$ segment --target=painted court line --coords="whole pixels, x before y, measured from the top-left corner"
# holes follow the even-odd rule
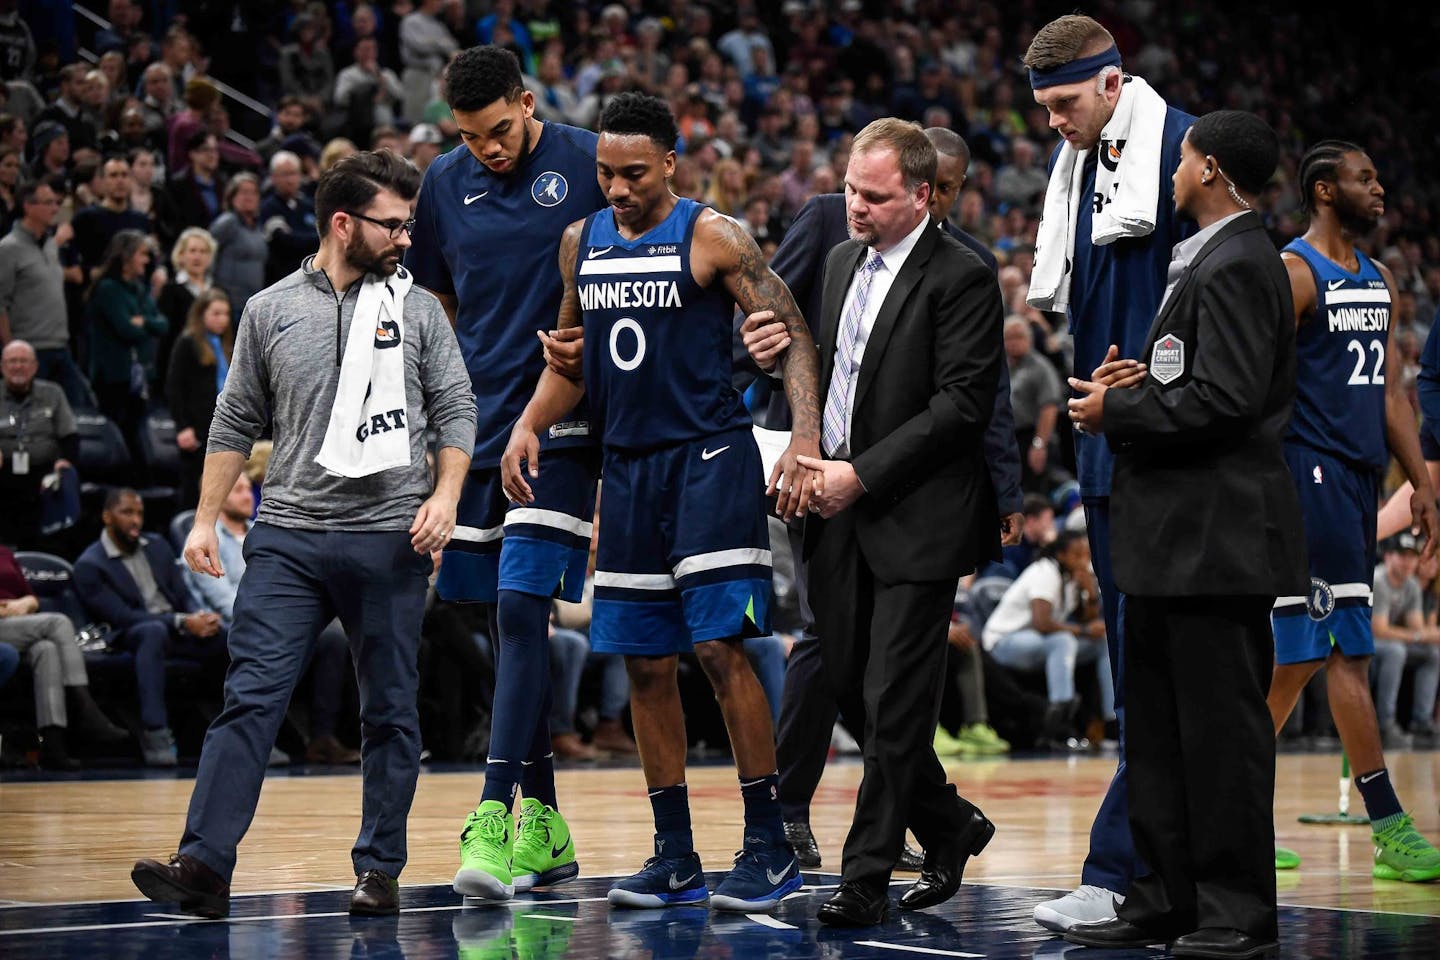
[[[793,925],[786,923],[766,914],[755,913],[753,914],[746,914],[747,918],[757,923],[775,929],[792,930],[799,929]]]
[[[951,951],[932,948],[887,943],[879,941],[869,940],[867,941],[858,941],[856,945],[899,951],[918,953],[928,955],[983,959],[985,955],[955,951]]]
[[[579,917],[571,917],[555,915],[539,914],[522,914],[521,917],[525,918],[556,921],[560,921],[574,923],[579,921]]]

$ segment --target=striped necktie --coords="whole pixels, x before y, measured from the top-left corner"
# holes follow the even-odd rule
[[[854,295],[850,308],[841,319],[837,334],[836,358],[827,393],[822,426],[822,444],[826,453],[833,456],[846,440],[847,411],[852,374],[855,366],[857,342],[872,280],[876,271],[883,266],[883,260],[877,252],[871,249],[856,278]]]

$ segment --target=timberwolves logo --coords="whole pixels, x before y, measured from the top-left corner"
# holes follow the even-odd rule
[[[1328,583],[1318,578],[1312,577],[1306,603],[1308,615],[1311,619],[1317,621],[1323,620],[1330,615],[1334,608],[1335,602],[1334,592]]]
[[[379,349],[395,347],[401,343],[401,339],[399,327],[394,321],[383,319],[378,323],[375,335],[375,348]]]
[[[1107,140],[1102,140],[1099,146],[1099,161],[1104,165],[1106,169],[1112,172],[1116,171],[1125,146],[1128,141],[1124,140],[1111,141]]]
[[[531,191],[534,201],[544,207],[552,207],[561,203],[568,194],[568,184],[565,178],[559,172],[548,171],[539,175],[532,185]]]

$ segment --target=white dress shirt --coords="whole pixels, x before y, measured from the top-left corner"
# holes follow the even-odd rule
[[[867,342],[882,306],[896,277],[931,219],[927,213],[910,233],[888,250],[880,254],[882,265],[874,271],[856,338],[853,366],[850,371],[845,414],[845,439],[833,454],[837,458],[848,458],[850,454],[851,425],[859,373],[863,362]],[[853,277],[841,306],[840,318],[845,318],[855,298],[855,282]],[[865,256],[857,266],[855,276],[859,276],[859,266],[864,264],[871,252],[868,248]]]

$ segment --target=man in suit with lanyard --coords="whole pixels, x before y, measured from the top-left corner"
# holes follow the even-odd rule
[[[1148,365],[1123,360],[1100,365],[1089,382],[1071,378],[1070,419],[1086,435],[1103,434],[1116,455],[1112,494],[1112,561],[1116,583],[1128,598],[1124,670],[1129,678],[1129,819],[1137,851],[1152,870],[1135,880],[1115,919],[1071,928],[1065,939],[1085,946],[1123,948],[1168,941],[1173,956],[1252,957],[1278,946],[1273,850],[1274,745],[1266,699],[1273,667],[1270,612],[1277,595],[1305,594],[1308,582],[1300,505],[1282,447],[1296,391],[1296,340],[1288,274],[1253,207],[1276,167],[1279,138],[1258,116],[1240,111],[1217,111],[1198,120],[1187,133],[1174,183],[1176,209],[1197,222],[1200,232],[1175,247],[1167,289],[1144,351]]]
[[[801,539],[803,524],[789,524],[789,541],[796,565],[803,633],[789,657],[777,735],[781,799],[787,836],[802,866],[812,869],[821,865],[821,855],[809,822],[809,805],[823,772],[837,710],[831,693],[821,680],[821,655],[806,587]],[[848,238],[843,194],[820,194],[805,203],[770,263],[802,305],[813,333],[818,333],[823,287],[821,277],[826,254]],[[984,435],[985,457],[997,494],[1002,546],[1018,543],[1023,523],[1019,452],[1015,446],[1008,365],[1002,362],[991,419]],[[936,185],[929,209],[938,226],[977,254],[994,274],[996,258],[984,245],[947,220],[966,178],[970,155],[966,141],[949,129],[936,127],[924,131],[938,155]],[[735,361],[739,386],[747,387],[757,371],[775,376],[779,357],[791,343],[783,325],[766,312],[749,315],[737,330]],[[769,403],[755,414],[758,424],[769,429],[789,429],[789,411],[782,390],[762,380],[761,387],[771,386]],[[906,844],[899,865],[901,869],[919,870],[922,856]],[[851,731],[860,740],[864,729]]]
[[[853,239],[835,248],[827,258],[820,321],[821,382],[828,384],[822,427],[823,460],[799,459],[818,472],[805,537],[811,595],[827,678],[850,728],[870,731],[864,750],[864,774],[844,856],[840,889],[817,913],[822,923],[866,927],[884,919],[888,885],[910,824],[927,851],[920,878],[900,899],[901,909],[919,909],[945,901],[958,889],[966,859],[983,851],[995,827],[950,785],[931,745],[938,714],[948,627],[956,580],[999,552],[993,535],[1000,522],[980,442],[993,408],[1000,358],[1001,297],[993,277],[975,254],[935,228],[928,208],[938,165],[934,148],[917,126],[889,117],[869,124],[856,138],[846,176],[847,227]]]

